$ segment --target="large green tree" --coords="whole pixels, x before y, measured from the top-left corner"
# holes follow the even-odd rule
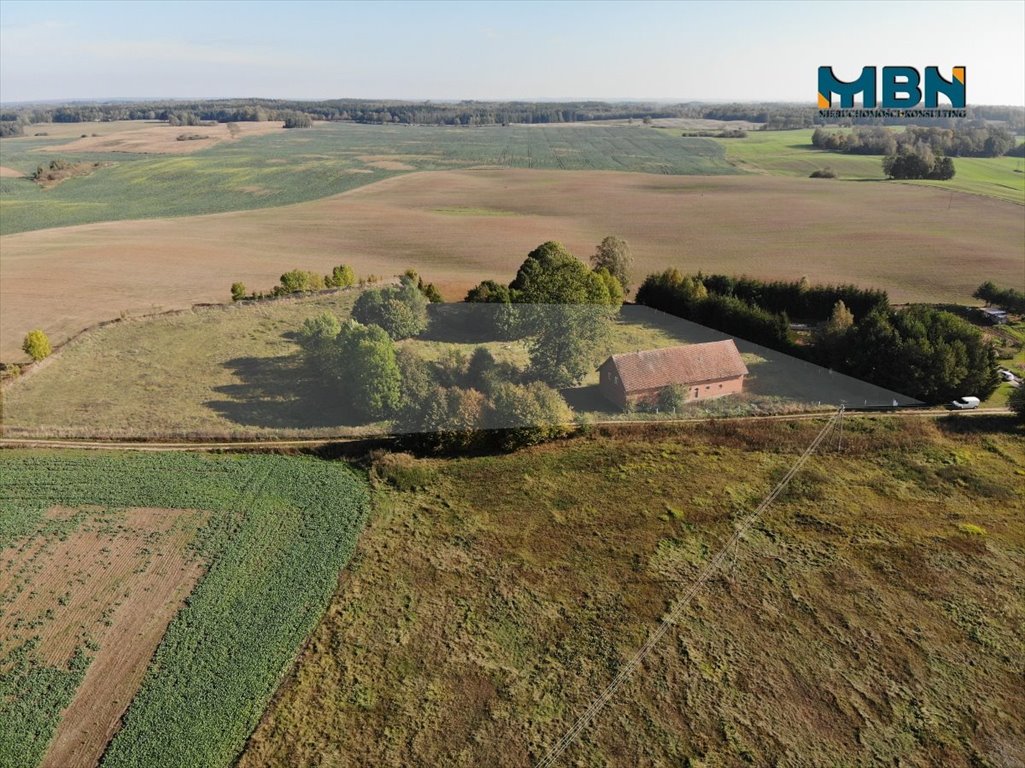
[[[394,340],[407,338],[421,334],[427,328],[429,321],[427,309],[429,302],[414,280],[404,275],[399,285],[364,291],[355,302],[352,313],[354,319],[365,324],[373,324],[383,328]]]
[[[401,377],[393,341],[383,329],[374,325],[367,325],[351,320],[341,326],[333,341],[324,345],[318,354],[319,368],[323,375],[334,383],[346,409],[359,419],[374,420],[392,417],[401,403]],[[314,337],[323,331],[329,334],[328,322],[313,331]]]
[[[592,266],[596,271],[604,269],[617,278],[624,292],[629,292],[631,287],[630,272],[632,264],[632,258],[629,247],[626,241],[618,237],[609,235],[602,240],[591,259]]]
[[[385,418],[391,415],[400,403],[400,383],[399,370],[396,362],[394,344],[384,331],[374,326],[360,326],[350,323],[339,336],[340,360],[343,364],[345,387],[346,393],[353,404],[354,409],[369,418]]]
[[[530,337],[531,370],[536,377],[553,386],[562,387],[576,384],[595,367],[607,353],[613,319],[622,303],[622,290],[616,279],[604,270],[600,274],[590,270],[559,243],[550,241],[543,244],[528,254],[510,288],[515,299],[526,305],[519,314],[520,332]]]
[[[325,312],[317,316],[305,320],[299,331],[299,342],[307,362],[310,367],[315,370],[321,370],[326,357],[330,352],[335,341],[341,331],[342,325],[337,316],[330,312]]]

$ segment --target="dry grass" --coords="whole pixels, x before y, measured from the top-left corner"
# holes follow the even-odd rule
[[[817,425],[766,423],[653,430],[648,436],[580,439],[500,457],[379,462],[377,475],[395,485],[379,488],[377,509],[331,608],[243,756],[240,766],[530,766],[538,760],[640,645],[674,601],[810,440]],[[710,582],[635,675],[563,759],[566,766],[757,765],[936,766],[1019,765],[1025,757],[1025,696],[1018,684],[1025,648],[1019,629],[1025,613],[1019,578],[1025,563],[1024,507],[1017,492],[1025,466],[1020,433],[948,433],[932,423],[853,419],[848,422],[846,453],[825,452],[811,461],[765,518],[746,535],[733,565]],[[986,527],[986,536],[963,534],[965,522]]]
[[[0,178],[20,178],[24,176],[20,171],[6,167],[0,165]]]
[[[165,123],[127,126],[123,130],[97,135],[80,136],[88,131],[86,127],[82,128],[77,139],[68,143],[43,147],[36,151],[50,153],[59,151],[71,153],[88,152],[118,152],[140,154],[190,154],[226,141],[232,141],[245,137],[270,133],[281,130],[283,123],[267,121],[263,122],[239,122],[237,131],[231,132],[225,122],[210,126],[170,126]],[[200,139],[177,140],[182,135],[204,137]]]
[[[388,422],[365,423],[353,417],[343,398],[305,365],[295,335],[305,320],[327,311],[346,318],[359,291],[352,289],[306,297],[201,308],[150,318],[117,322],[82,335],[21,376],[11,378],[4,386],[2,432],[7,437],[194,439],[320,437],[379,433],[395,426]],[[675,415],[694,418],[805,411],[842,403],[870,405],[910,402],[900,395],[739,339],[738,346],[750,371],[741,396],[689,405],[677,414],[624,413],[607,402],[597,390],[597,370],[585,376],[579,387],[563,391],[570,406],[582,420],[657,419]],[[433,305],[431,329],[424,336],[398,342],[423,359],[438,361],[455,354],[469,359],[479,345],[488,349],[496,359],[526,370],[530,359],[525,341],[465,336],[465,320],[446,322],[461,305]],[[726,335],[636,304],[623,306],[610,338],[609,354],[720,340]]]
[[[632,243],[638,277],[667,266],[792,279],[806,275],[814,282],[849,281],[886,288],[894,300],[965,301],[983,278],[1010,285],[1020,281],[1025,236],[1019,206],[990,199],[904,185],[848,182],[825,184],[799,178],[666,176],[610,172],[500,170],[427,172],[404,175],[327,199],[279,208],[165,220],[124,221],[21,233],[0,238],[0,360],[21,360],[20,344],[27,330],[41,326],[57,343],[95,322],[118,315],[187,306],[196,301],[225,301],[231,282],[241,280],[250,286],[270,286],[284,270],[298,266],[326,271],[340,262],[350,262],[360,274],[396,274],[411,266],[438,284],[447,298],[461,298],[467,287],[486,277],[509,281],[528,251],[544,240],[559,239],[585,259],[604,235],[615,232]]]
[[[370,168],[376,168],[384,170],[390,170],[405,171],[416,170],[414,166],[402,161],[403,156],[399,155],[364,155],[357,158]]]
[[[37,138],[46,138],[56,141],[60,140],[77,139],[83,135],[90,136],[94,134],[105,136],[133,130],[140,130],[156,126],[167,125],[162,121],[122,120],[118,121],[96,121],[72,123],[43,123],[26,126],[24,137],[15,137],[3,138],[4,142],[11,141],[16,142],[22,139]],[[38,137],[37,134],[46,134]]]
[[[194,433],[214,435],[336,425],[319,421],[324,415],[300,396],[303,373],[293,335],[306,319],[328,311],[347,317],[356,294],[354,290],[301,299],[288,299],[205,308],[159,317],[121,322],[85,334],[3,390],[4,427],[38,427],[51,434],[75,434],[78,428],[93,434],[124,435],[152,433],[184,435]]]
[[[51,523],[19,546],[0,551],[0,593],[5,597],[0,622],[0,634],[8,644],[39,638],[33,653],[42,665],[63,667],[84,641],[98,648],[71,703],[65,711],[42,764],[47,768],[77,768],[95,765],[133,697],[167,625],[201,576],[204,566],[188,548],[207,514],[190,511],[136,508],[118,512],[54,508],[46,516]]]

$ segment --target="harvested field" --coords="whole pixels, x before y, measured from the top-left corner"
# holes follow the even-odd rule
[[[967,301],[983,278],[1011,286],[1020,283],[1025,239],[1022,207],[988,198],[902,184],[841,182],[767,176],[674,176],[610,172],[491,170],[412,173],[327,199],[287,207],[186,218],[117,222],[21,233],[0,238],[0,360],[24,360],[20,345],[26,331],[41,326],[56,344],[93,323],[116,316],[187,306],[198,301],[225,301],[230,284],[239,279],[249,287],[272,286],[283,271],[297,266],[325,272],[340,262],[352,263],[358,274],[396,274],[411,266],[439,285],[448,299],[461,298],[467,287],[486,277],[508,282],[530,248],[556,238],[585,260],[605,234],[616,233],[632,245],[636,278],[671,265],[686,270],[745,273],[764,278],[794,279],[806,274],[812,282],[850,282],[886,288],[895,301]]]
[[[55,668],[66,667],[83,644],[96,652],[62,718],[41,765],[51,768],[77,768],[95,765],[139,686],[149,662],[167,626],[197,582],[206,566],[189,547],[208,515],[203,512],[161,509],[95,510],[54,507],[36,534],[0,551],[0,593],[4,596],[0,617],[0,644],[4,657],[29,643],[32,662]]]
[[[69,123],[59,122],[32,124],[25,127],[25,135],[21,137],[9,137],[2,140],[19,142],[29,139],[44,139],[52,143],[80,138],[83,134],[89,136],[97,135],[102,136],[121,133],[131,130],[139,130],[167,124],[162,121],[128,120],[118,120],[116,121],[93,121]]]
[[[238,122],[234,131],[224,123],[208,126],[171,126],[164,123],[142,127],[131,126],[122,131],[97,136],[89,135],[64,144],[45,146],[35,151],[51,154],[55,152],[79,153],[86,152],[148,154],[190,154],[226,141],[280,131],[284,125],[280,122]],[[179,137],[201,137],[180,140]]]

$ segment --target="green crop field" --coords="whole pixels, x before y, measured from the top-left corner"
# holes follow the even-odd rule
[[[103,766],[228,766],[234,760],[306,636],[318,622],[335,587],[339,570],[348,560],[366,515],[367,495],[362,482],[346,465],[280,456],[212,457],[183,454],[130,455],[7,451],[0,458],[0,545],[17,546],[45,525],[44,511],[52,507],[146,507],[209,510],[210,517],[193,546],[211,565],[183,608],[171,621],[144,680],[104,758]],[[28,660],[26,646],[2,649],[0,688],[0,766],[37,765],[53,733],[59,711],[68,704],[96,649],[85,643],[66,668],[52,668]]]
[[[843,180],[885,180],[881,164],[882,156],[845,154],[816,149],[811,143],[812,130],[801,130],[765,132],[751,132],[745,139],[727,139],[717,140],[725,148],[727,160],[739,169],[751,172],[806,177],[813,171],[828,167],[833,169]],[[1000,157],[996,158],[954,158],[956,176],[948,181],[918,181],[886,182],[936,187],[997,198],[1025,205],[1025,167],[1021,158]]]
[[[94,153],[71,154],[46,148],[55,138],[21,138],[0,140],[0,165],[28,174],[54,158],[111,163],[88,176],[72,179],[45,191],[26,178],[0,178],[0,234],[102,221],[190,215],[277,206],[330,196],[404,171],[478,167],[617,170],[665,174],[728,174],[737,172],[725,160],[723,149],[710,139],[682,138],[642,127],[522,126],[475,128],[365,126],[346,124],[318,124],[314,129],[288,131],[246,138],[182,156]]]
[[[440,460],[393,456],[379,462],[377,504],[342,587],[287,684],[251,740],[240,768],[276,765],[392,766],[427,765],[529,767],[538,761],[632,656],[733,532],[738,518],[751,512],[821,427],[806,422],[704,425],[669,431],[599,434],[502,456]],[[567,766],[805,765],[1010,766],[1025,762],[1025,693],[1019,683],[1025,650],[1023,593],[1025,440],[1009,418],[941,420],[847,419],[843,453],[833,439],[814,457],[685,611],[681,619],[560,762]]]

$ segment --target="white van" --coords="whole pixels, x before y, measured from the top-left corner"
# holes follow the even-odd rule
[[[972,396],[964,396],[950,403],[950,408],[961,410],[973,409],[978,408],[981,402],[979,398]]]

